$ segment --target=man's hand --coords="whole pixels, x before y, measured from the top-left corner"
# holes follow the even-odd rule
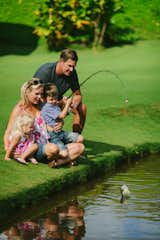
[[[55,123],[54,130],[56,132],[60,131],[63,127],[64,123],[65,122],[61,119],[59,119],[59,121]]]

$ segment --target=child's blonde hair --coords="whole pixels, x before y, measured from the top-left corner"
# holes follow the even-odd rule
[[[34,124],[34,120],[36,120],[31,116],[27,114],[23,114],[23,115],[18,116],[15,121],[12,128],[11,132],[11,136],[13,136],[17,133],[21,135],[22,137],[24,133],[23,130],[23,126],[28,126],[26,125],[32,124],[30,125]]]

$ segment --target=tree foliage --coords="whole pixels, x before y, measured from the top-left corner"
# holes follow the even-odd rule
[[[41,37],[46,37],[49,49],[58,49],[64,46],[69,43],[84,43],[87,45],[97,46],[100,45],[106,45],[107,40],[108,42],[107,36],[113,38],[112,33],[114,32],[113,29],[116,29],[114,20],[112,22],[112,18],[117,15],[124,12],[123,0],[73,0],[46,0],[41,2],[39,8],[35,11],[36,19],[36,26],[35,33]]]
[[[1,0],[0,17],[1,23],[17,24],[30,26],[35,28],[35,32],[37,35],[46,39],[50,49],[58,49],[71,43],[82,43],[86,45],[98,46],[99,45],[108,46],[127,42],[131,42],[138,38],[141,39],[155,39],[160,37],[160,15],[159,0],[98,0],[67,0],[33,0]],[[6,26],[6,30],[1,34],[1,39],[6,39],[5,34],[7,37],[7,41],[13,43],[12,37],[8,37],[10,32],[17,35],[16,29],[10,30]]]

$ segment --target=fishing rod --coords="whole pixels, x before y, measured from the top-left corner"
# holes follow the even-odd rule
[[[128,98],[126,92],[126,87],[124,83],[117,74],[110,70],[99,70],[95,72],[88,76],[85,80],[80,83],[80,86],[82,86],[90,79],[100,73],[110,73],[115,76],[116,79],[120,81],[119,82],[121,83],[121,85],[123,88],[125,96],[125,103],[128,103]],[[72,94],[68,97],[70,97],[74,94]]]

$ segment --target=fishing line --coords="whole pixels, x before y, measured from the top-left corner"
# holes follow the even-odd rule
[[[125,103],[128,103],[128,98],[126,92],[126,87],[123,81],[122,80],[117,74],[110,70],[99,70],[95,72],[88,76],[85,80],[80,83],[80,86],[82,86],[90,79],[100,73],[110,73],[115,76],[116,79],[120,81],[118,82],[120,82],[122,87],[123,87],[125,98]],[[73,95],[71,94],[69,97],[70,97]]]

